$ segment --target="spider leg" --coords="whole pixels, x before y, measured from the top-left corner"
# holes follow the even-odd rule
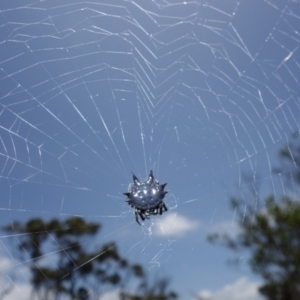
[[[146,220],[145,219],[145,218],[144,214],[140,211],[138,211],[140,218],[141,216],[142,221]]]
[[[164,211],[168,211],[168,210],[164,202],[162,203],[164,210]]]
[[[140,216],[141,220],[144,221],[146,216],[147,220],[149,217],[146,215],[144,215],[143,211],[139,210],[140,209],[135,209],[135,217],[138,224],[141,225],[141,224],[138,219],[138,216]]]
[[[162,202],[159,206],[159,213],[161,216],[163,212],[168,211],[168,210],[164,202]]]
[[[151,209],[150,209],[146,211],[146,218],[149,219],[150,219],[150,215],[155,215],[155,210]]]
[[[139,211],[135,210],[135,217],[136,221],[140,226],[141,224],[138,219],[138,217],[140,213],[137,212]]]

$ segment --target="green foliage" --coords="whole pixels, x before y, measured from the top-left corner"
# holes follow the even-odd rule
[[[137,295],[123,294],[123,296],[122,300],[166,300],[177,299],[177,294],[173,291],[168,291],[169,280],[164,278],[156,280],[151,286],[149,284],[149,280],[145,276],[139,287],[139,295]]]
[[[233,208],[237,213],[240,231],[238,235],[234,237],[226,235],[221,236],[215,233],[207,237],[212,244],[218,242],[234,250],[249,249],[251,257],[249,262],[253,271],[263,277],[265,283],[260,287],[260,291],[267,299],[274,300],[296,300],[300,299],[300,203],[299,198],[295,199],[284,197],[278,202],[276,202],[274,196],[269,196],[265,201],[265,208],[257,212],[252,205],[247,205],[247,209],[245,213],[245,207],[246,203],[239,199],[232,199],[231,203]],[[285,148],[280,151],[280,157],[287,161],[289,164],[294,166],[294,173],[288,178],[296,178],[295,182],[300,185],[300,147],[295,145],[295,143],[290,143]]]
[[[31,273],[31,283],[37,298],[42,300],[55,299],[87,300],[98,299],[104,287],[110,286],[119,287],[121,291],[120,300],[169,300],[177,298],[175,291],[167,291],[168,280],[164,279],[158,280],[150,287],[142,265],[132,264],[118,253],[116,243],[110,242],[97,247],[93,241],[98,233],[101,226],[95,223],[87,223],[84,219],[77,217],[72,217],[63,221],[55,219],[45,222],[40,219],[32,219],[25,223],[15,222],[3,228],[3,230],[17,236],[18,244],[17,251],[22,261],[28,262]],[[125,292],[124,288],[131,278],[136,278],[140,282],[138,294],[132,294]],[[9,286],[0,293],[0,299],[9,294],[13,287]],[[94,249],[88,250],[88,246],[94,244]]]
[[[104,285],[121,286],[132,276],[139,277],[143,277],[143,268],[139,265],[133,264],[132,266],[126,259],[121,257],[114,243],[107,243],[88,252],[87,245],[91,245],[91,238],[95,237],[101,226],[95,223],[87,223],[84,219],[77,217],[72,217],[64,221],[55,219],[45,223],[42,219],[33,219],[24,224],[16,222],[2,229],[13,234],[19,234],[18,239],[19,243],[18,250],[22,261],[28,260],[31,273],[31,282],[34,290],[37,294],[39,299],[69,299],[91,299],[92,296],[96,297]]]

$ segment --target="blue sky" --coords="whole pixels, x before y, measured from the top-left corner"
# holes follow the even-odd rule
[[[229,268],[225,261],[233,255],[228,250],[206,243],[207,234],[226,230],[233,234],[237,232],[234,215],[229,206],[230,196],[246,197],[249,187],[257,187],[260,199],[271,193],[278,197],[293,192],[272,169],[277,163],[277,152],[300,127],[299,78],[299,3],[290,0],[250,1],[209,0],[205,1],[134,1],[108,0],[88,2],[73,0],[23,1],[0,1],[0,102],[1,106],[0,125],[0,187],[1,191],[0,212],[1,226],[15,220],[24,221],[35,216],[46,220],[79,215],[90,221],[99,222],[104,226],[97,242],[116,241],[121,252],[133,261],[141,262],[153,276],[159,275],[171,277],[171,287],[180,293],[182,299],[187,299],[198,293],[213,299],[238,299],[240,291],[248,291],[248,300],[259,300],[256,289],[260,278],[254,276],[247,266],[247,252],[240,255],[241,265],[239,269]],[[168,194],[165,201],[169,211],[161,216],[152,217],[140,226],[136,223],[132,209],[125,203],[123,194],[132,180],[131,170],[141,179],[147,178],[150,168],[161,183],[167,182]],[[9,249],[9,238],[1,235],[2,286],[5,286],[5,275],[10,276],[15,272],[13,256]],[[11,300],[20,292],[28,290],[28,286],[14,278],[17,287],[11,295]],[[26,270],[26,261],[20,265]]]

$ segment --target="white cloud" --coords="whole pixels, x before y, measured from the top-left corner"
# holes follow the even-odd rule
[[[256,282],[251,282],[248,278],[243,277],[230,284],[226,285],[222,288],[213,292],[208,290],[203,290],[198,294],[202,299],[209,300],[241,300],[239,299],[248,300],[261,300],[264,298],[259,294],[258,289],[259,284]]]
[[[28,284],[21,284],[11,283],[11,285],[6,285],[2,286],[2,282],[0,283],[1,287],[1,292],[6,289],[10,289],[7,295],[4,299],[7,300],[16,300],[25,299],[23,300],[29,299],[27,300],[31,299],[31,286]]]
[[[1,255],[0,260],[0,267],[1,273],[5,270],[10,268],[14,265],[13,264],[12,260],[8,259],[9,258],[3,257]]]
[[[162,219],[162,220],[156,223],[154,229],[154,234],[160,236],[164,236],[166,235],[179,237],[182,236],[188,232],[193,230],[199,227],[200,223],[196,221],[191,220],[185,217],[178,214],[169,214],[163,218]]]
[[[120,289],[114,289],[116,290],[109,291],[105,293],[101,296],[100,295],[99,300],[118,300],[120,299],[119,292],[120,294]]]
[[[13,300],[26,299],[30,299],[31,292],[31,288],[30,284],[22,283],[16,280],[14,272],[16,271],[15,264],[12,260],[4,256],[0,256],[0,271],[1,269],[0,276],[0,294],[4,294],[6,292],[5,300]],[[28,268],[21,266],[17,268],[19,276],[28,275]]]

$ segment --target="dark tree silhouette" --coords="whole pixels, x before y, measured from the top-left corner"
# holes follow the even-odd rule
[[[13,247],[22,262],[28,263],[31,273],[32,299],[45,300],[56,299],[89,300],[96,299],[105,292],[107,287],[120,288],[120,300],[167,300],[176,298],[176,293],[172,291],[167,292],[168,281],[164,278],[157,281],[150,287],[145,273],[142,266],[138,264],[132,264],[119,255],[115,242],[107,243],[99,247],[93,242],[100,228],[100,224],[86,222],[83,218],[72,217],[63,221],[55,219],[45,222],[40,219],[32,219],[25,223],[14,222],[2,229],[11,234],[17,242],[17,247]],[[125,289],[130,280],[136,278],[140,283],[137,294],[129,294]],[[10,286],[0,295],[2,300],[11,290]],[[92,244],[94,249],[90,249]]]
[[[138,289],[139,290],[137,294],[133,295],[134,294],[128,294],[124,293],[123,296],[122,300],[166,300],[177,299],[177,295],[178,294],[173,291],[168,291],[169,280],[165,278],[157,279],[151,286],[149,283],[150,280],[145,276]]]
[[[246,249],[250,250],[250,265],[253,271],[262,276],[264,283],[259,289],[262,295],[271,300],[293,300],[300,299],[300,200],[299,195],[294,198],[283,196],[277,203],[274,196],[269,196],[265,201],[265,208],[257,212],[254,206],[239,199],[231,199],[232,208],[237,211],[240,232],[236,237],[232,237],[225,235],[212,234],[208,238],[210,242],[220,242],[234,250]],[[280,151],[280,157],[289,164],[293,171],[287,171],[287,165],[275,171],[280,172],[286,175],[288,180],[300,185],[300,148],[296,142],[290,142],[285,148]],[[299,135],[296,135],[294,140],[299,142]],[[299,186],[294,188],[294,192],[299,190]],[[245,205],[247,205],[247,209],[245,214]]]
[[[143,269],[140,265],[130,264],[125,258],[121,257],[114,243],[107,243],[99,247],[94,246],[94,250],[88,251],[87,248],[91,244],[91,240],[99,231],[101,225],[94,223],[87,223],[84,219],[77,217],[72,217],[64,221],[53,220],[46,222],[40,219],[33,219],[24,224],[17,222],[3,228],[7,232],[14,234],[18,234],[18,252],[22,261],[28,261],[31,272],[31,281],[34,293],[39,300],[68,298],[73,300],[77,299],[88,300],[95,298],[103,291],[103,287],[109,285],[123,287],[127,282],[131,276],[142,278],[144,274]]]

